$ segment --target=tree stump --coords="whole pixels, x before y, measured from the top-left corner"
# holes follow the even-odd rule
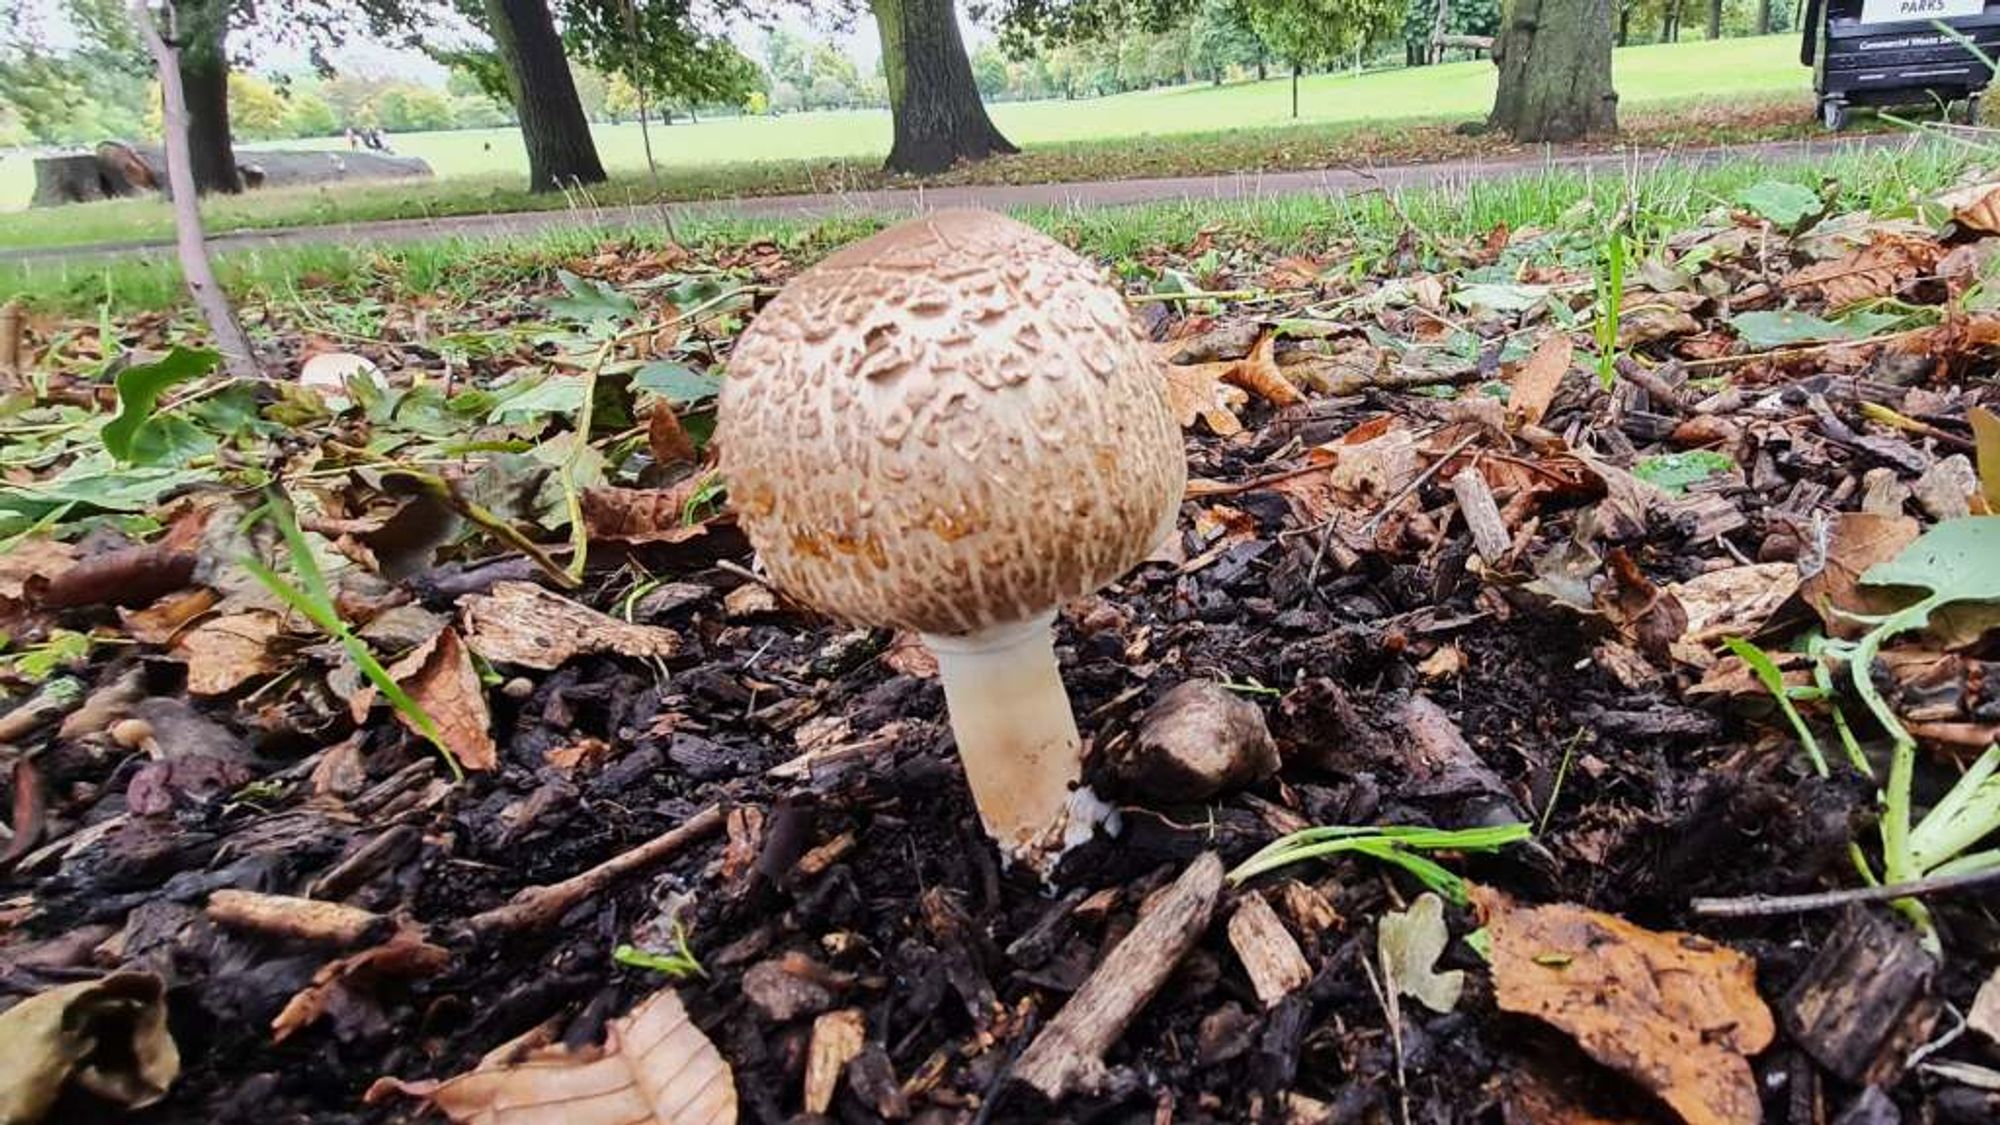
[[[37,207],[47,207],[100,200],[111,197],[95,154],[89,152],[40,157],[34,161],[35,189],[30,205]]]

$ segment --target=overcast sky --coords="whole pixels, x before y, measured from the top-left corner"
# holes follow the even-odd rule
[[[446,71],[420,52],[355,40],[333,53],[333,62],[339,70],[370,76],[392,76],[442,86]],[[780,17],[777,23],[814,39],[831,40],[855,61],[863,74],[873,73],[880,47],[872,20],[863,14],[844,32],[809,22],[790,12]],[[237,42],[238,53],[257,60],[251,70],[269,74],[306,71],[311,63],[302,49],[257,40],[253,35],[248,42]],[[0,0],[0,6],[11,7],[19,3],[26,18],[43,29],[48,40],[59,48],[75,40],[62,17],[62,0]],[[739,29],[732,29],[731,36],[745,53],[761,62],[766,34],[762,29],[746,23]],[[986,31],[963,21],[969,46],[992,38]]]

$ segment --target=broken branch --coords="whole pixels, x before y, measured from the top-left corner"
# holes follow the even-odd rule
[[[473,931],[507,931],[539,929],[555,923],[574,905],[598,894],[619,879],[666,860],[685,847],[721,830],[725,817],[720,805],[709,805],[669,831],[563,882],[525,888],[504,905],[476,915],[467,923]]]

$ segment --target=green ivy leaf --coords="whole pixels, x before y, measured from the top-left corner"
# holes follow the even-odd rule
[[[1693,450],[1641,458],[1634,464],[1633,475],[1674,495],[1684,494],[1688,487],[1735,468],[1736,462],[1726,454],[1709,450]]]
[[[1894,558],[1870,567],[1861,577],[1861,583],[1873,586],[1894,586],[1927,590],[1930,595],[1923,600],[1933,609],[1957,603],[2000,601],[2000,516],[1971,516],[1942,522],[1910,544]]]
[[[563,318],[586,323],[605,320],[622,320],[636,313],[637,305],[631,298],[607,283],[599,280],[581,278],[565,270],[558,270],[558,277],[568,296],[545,298],[543,304],[551,312]]]
[[[722,382],[718,376],[697,371],[684,364],[671,361],[654,361],[642,366],[633,374],[631,383],[632,389],[646,391],[662,397],[677,407],[713,397],[719,392]]]
[[[1784,347],[1803,343],[1832,342],[1865,339],[1896,323],[1902,318],[1894,314],[1859,312],[1833,321],[1794,311],[1760,311],[1740,314],[1729,319],[1730,327],[1751,347],[1761,349]]]
[[[106,450],[121,463],[132,463],[135,444],[141,429],[151,419],[160,395],[176,384],[205,375],[217,366],[221,356],[212,350],[177,347],[158,361],[127,367],[116,375],[115,386],[119,406],[116,413],[101,429],[100,436]]]
[[[1738,197],[1738,202],[1761,217],[1782,228],[1792,228],[1808,216],[1820,213],[1823,205],[1817,193],[1798,184],[1781,181],[1762,181],[1743,190]]]

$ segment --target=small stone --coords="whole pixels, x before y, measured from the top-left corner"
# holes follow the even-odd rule
[[[517,701],[527,699],[534,693],[535,685],[529,678],[517,676],[509,679],[501,686],[501,692],[506,698]]]
[[[1901,515],[1905,505],[1911,496],[1911,489],[1903,483],[1893,469],[1878,467],[1866,472],[1862,479],[1864,493],[1861,509],[1864,513],[1882,515]]]
[[[1281,762],[1261,708],[1211,681],[1188,681],[1167,692],[1147,712],[1136,739],[1113,766],[1118,777],[1132,790],[1144,796],[1170,802],[1203,801],[1224,791],[1245,786],[1275,774]]]
[[[833,997],[826,985],[810,977],[790,971],[785,959],[763,961],[747,970],[741,980],[744,996],[769,1020],[781,1023],[827,1011],[833,1005]]]
[[[1920,476],[1912,487],[1913,496],[1922,510],[1934,520],[1941,521],[1963,518],[1971,514],[1970,498],[1980,490],[1978,475],[1969,459],[1962,454],[1954,454],[1939,461]]]
[[[127,718],[112,724],[109,730],[112,740],[121,747],[131,750],[138,750],[155,735],[152,725],[144,719]]]

